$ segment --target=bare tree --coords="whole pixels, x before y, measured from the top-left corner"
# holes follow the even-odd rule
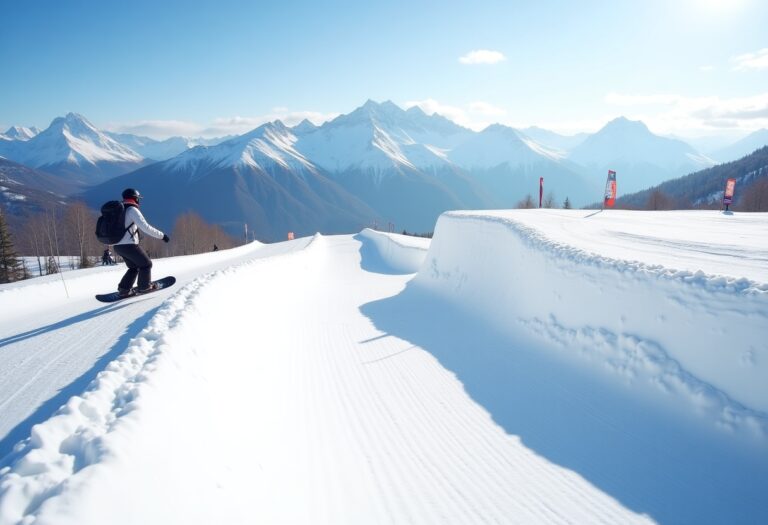
[[[80,268],[84,268],[93,266],[95,256],[100,248],[94,235],[94,227],[96,220],[93,214],[85,204],[81,202],[75,202],[67,207],[64,218],[64,224],[67,230],[67,241],[65,247],[65,252],[69,254],[77,256]]]
[[[554,208],[555,206],[555,197],[553,193],[554,192],[548,192],[546,196],[543,201],[542,206],[544,208]]]
[[[516,208],[531,209],[535,207],[535,204],[533,199],[531,195],[527,194],[524,198],[517,203]]]
[[[178,217],[171,235],[171,254],[176,255],[185,255],[201,253],[212,251],[215,245],[218,249],[227,249],[237,245],[237,241],[222,230],[221,226],[208,224],[196,213],[190,212]]]
[[[668,210],[673,209],[673,202],[668,196],[658,189],[655,189],[651,194],[648,199],[645,209],[648,210]]]
[[[58,223],[60,219],[58,211],[50,207],[49,209],[28,219],[22,228],[22,250],[24,254],[37,257],[39,274],[58,273],[60,265],[60,244]]]
[[[751,212],[763,212],[768,211],[768,178],[762,178],[747,188],[739,202],[739,210]]]
[[[21,241],[19,245],[23,254],[36,257],[37,261],[38,272],[40,276],[44,275],[44,267],[43,262],[48,254],[45,248],[45,226],[44,228],[45,216],[42,214],[37,214],[25,221],[20,233]]]

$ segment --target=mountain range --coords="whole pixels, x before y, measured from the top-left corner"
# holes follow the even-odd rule
[[[754,211],[768,211],[768,146],[764,146],[737,160],[721,164],[678,178],[667,181],[648,189],[620,197],[617,201],[617,207],[642,209],[647,208],[655,209],[698,208],[719,208],[722,202],[726,180],[732,178],[736,180],[733,208],[737,210]],[[657,202],[651,202],[655,196]]]
[[[34,126],[30,128],[22,126],[12,126],[3,133],[0,133],[0,140],[14,140],[25,141],[31,139],[41,131]]]
[[[639,191],[664,181],[714,165],[715,161],[699,153],[683,141],[653,135],[641,121],[633,121],[620,117],[608,123],[596,133],[588,137],[571,151],[568,158],[572,161],[586,168],[596,182],[604,181],[608,170],[616,171],[621,193]]]
[[[715,164],[683,141],[653,135],[643,123],[618,117],[593,135],[564,136],[538,128],[519,130],[496,124],[476,133],[437,114],[428,115],[417,106],[405,110],[390,101],[379,103],[370,100],[357,109],[318,126],[306,120],[291,128],[278,121],[267,123],[243,135],[216,139],[192,139],[177,137],[161,141],[135,135],[102,132],[77,113],[58,118],[44,131],[14,132],[22,138],[9,138],[7,131],[0,142],[0,157],[60,178],[67,194],[78,193],[94,208],[129,186],[138,187],[147,197],[143,203],[161,227],[168,229],[180,212],[194,210],[233,233],[241,233],[244,222],[264,240],[282,239],[288,230],[298,234],[347,232],[375,222],[415,231],[431,231],[438,214],[449,209],[507,208],[515,206],[526,194],[536,195],[539,177],[544,177],[545,193],[552,193],[558,203],[567,197],[575,207],[600,199],[608,168],[618,172],[620,193],[634,192]]]
[[[48,128],[26,140],[0,140],[0,156],[32,168],[38,169],[65,178],[72,188],[82,188],[102,182],[114,176],[134,170],[146,164],[145,158],[126,146],[114,140],[99,130],[81,115],[70,113],[65,116],[54,119]]]
[[[215,145],[235,137],[231,136],[210,139],[200,138],[178,137],[173,137],[163,140],[156,140],[148,137],[124,133],[105,132],[105,134],[119,143],[128,147],[145,158],[157,161],[167,160],[180,154],[187,150],[199,145]]]
[[[0,157],[0,202],[2,210],[6,218],[11,225],[20,225],[25,220],[34,215],[49,209],[62,205],[68,199],[65,195],[71,188],[59,177],[24,166]]]
[[[719,149],[712,154],[713,158],[720,160],[718,161],[726,162],[739,159],[746,156],[768,144],[768,129],[761,129],[754,132],[734,143],[724,148]]]

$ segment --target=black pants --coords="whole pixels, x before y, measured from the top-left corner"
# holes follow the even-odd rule
[[[152,262],[147,254],[139,245],[131,244],[119,244],[114,246],[114,251],[123,258],[128,268],[118,286],[119,290],[126,290],[131,289],[138,275],[138,283],[137,285],[139,289],[146,289],[149,285],[151,281],[151,274]]]

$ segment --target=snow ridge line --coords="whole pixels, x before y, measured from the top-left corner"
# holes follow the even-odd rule
[[[701,272],[680,272],[666,268],[606,258],[556,243],[514,220],[468,212],[450,212],[442,215],[424,265],[414,282],[461,305],[469,313],[509,333],[517,327],[564,350],[563,357],[577,356],[602,373],[608,372],[625,384],[650,385],[653,391],[668,393],[695,407],[697,412],[720,428],[764,441],[768,434],[768,387],[765,383],[768,298],[763,284],[748,280],[707,276]],[[504,247],[491,256],[484,255],[488,241]]]
[[[14,448],[9,466],[0,466],[0,525],[30,523],[41,506],[48,500],[64,492],[72,482],[74,477],[86,467],[95,465],[116,453],[110,449],[105,437],[124,421],[126,416],[133,412],[144,388],[153,388],[146,383],[159,364],[160,357],[176,351],[169,336],[195,310],[195,301],[204,287],[223,276],[234,273],[246,266],[260,263],[264,260],[256,258],[197,278],[170,297],[136,337],[130,341],[125,351],[101,371],[81,395],[73,396],[49,419],[32,427],[30,437],[18,443]],[[312,249],[322,243],[322,236],[318,233],[299,253]],[[276,256],[280,258],[296,256],[294,252]]]
[[[693,272],[685,270],[679,270],[659,265],[652,265],[638,261],[616,259],[585,251],[583,249],[554,241],[536,229],[520,223],[514,219],[461,211],[444,212],[443,215],[452,219],[467,220],[479,220],[501,224],[519,233],[522,240],[530,247],[539,251],[546,251],[557,257],[567,259],[579,264],[587,264],[601,268],[609,268],[621,272],[635,272],[664,279],[672,279],[713,292],[726,292],[748,294],[768,294],[768,283],[763,283],[745,278],[732,278],[727,276],[707,274],[700,270]],[[768,312],[760,312],[768,318]]]
[[[429,244],[429,239],[409,238],[396,234],[391,234],[366,228],[359,233],[359,236],[372,241],[383,260],[395,270],[405,273],[415,273],[419,271],[427,252]],[[411,242],[404,242],[405,239]]]

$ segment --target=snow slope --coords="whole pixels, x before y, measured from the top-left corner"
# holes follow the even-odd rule
[[[0,523],[406,523],[641,523],[764,523],[768,517],[768,445],[765,389],[757,378],[768,373],[767,214],[723,216],[713,212],[663,213],[517,210],[500,212],[451,212],[440,217],[433,242],[365,230],[357,235],[314,238],[157,262],[158,272],[185,276],[173,291],[94,310],[87,296],[116,278],[115,270],[87,270],[66,301],[57,281],[0,286],[0,362],[2,373],[18,385],[1,391],[2,423],[21,417],[13,409],[31,395],[55,395],[26,359],[46,340],[56,368],[89,369],[93,381],[74,380],[56,415],[25,430],[31,434],[0,465]],[[104,357],[84,356],[101,347]]]

